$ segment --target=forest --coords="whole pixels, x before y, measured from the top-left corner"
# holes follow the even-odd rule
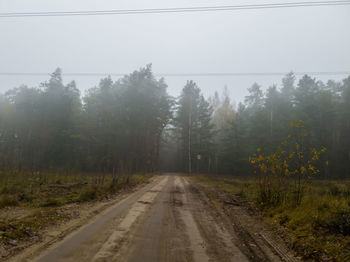
[[[150,64],[115,81],[109,76],[100,80],[97,86],[89,89],[82,95],[74,81],[64,84],[62,71],[58,67],[48,80],[35,87],[22,86],[9,90],[0,96],[0,261],[18,253],[18,247],[40,242],[47,229],[77,218],[77,209],[81,210],[80,214],[93,214],[131,192],[139,193],[138,189],[158,179],[178,176],[177,174],[160,176],[155,174],[174,172],[183,174],[190,183],[189,188],[197,188],[197,197],[205,199],[215,208],[229,211],[231,206],[237,216],[236,206],[248,209],[286,237],[285,242],[299,257],[321,261],[348,261],[349,255],[346,251],[349,245],[350,145],[350,76],[339,82],[331,80],[325,83],[305,74],[298,80],[292,72],[285,75],[280,85],[272,85],[266,91],[256,82],[250,87],[244,101],[236,105],[227,87],[209,97],[204,96],[199,86],[192,80],[187,81],[178,97],[169,96],[165,79],[157,79]],[[178,192],[176,187],[168,192]],[[230,219],[236,219],[229,213]]]
[[[179,97],[171,97],[167,92],[167,85],[164,79],[156,79],[149,64],[143,68],[114,81],[109,77],[103,78],[96,87],[90,88],[83,97],[74,81],[64,85],[61,69],[57,69],[48,80],[35,87],[22,86],[9,90],[0,96],[0,168],[4,171],[22,170],[31,172],[54,171],[69,173],[86,172],[122,174],[143,173],[158,171],[240,175],[249,176],[252,172],[248,159],[259,148],[267,154],[273,152],[291,133],[291,121],[303,121],[303,128],[306,135],[303,142],[305,147],[326,148],[326,152],[322,156],[322,161],[330,164],[319,166],[319,178],[350,178],[350,76],[339,82],[331,80],[325,83],[305,74],[298,82],[292,72],[284,76],[280,86],[272,85],[264,92],[259,84],[255,83],[250,87],[244,101],[235,106],[226,88],[222,93],[215,92],[209,99],[204,97],[199,86],[192,79],[186,82]]]

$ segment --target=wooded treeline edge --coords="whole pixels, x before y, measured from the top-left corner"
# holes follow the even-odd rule
[[[293,73],[287,74],[282,80],[282,87],[272,86],[264,93],[258,84],[253,84],[244,102],[235,107],[231,101],[227,90],[220,96],[217,92],[209,99],[204,98],[199,87],[192,81],[187,81],[179,98],[174,98],[168,95],[165,79],[155,79],[150,64],[114,82],[110,77],[103,78],[97,87],[92,88],[82,97],[74,81],[64,85],[61,70],[57,69],[48,81],[35,88],[23,86],[9,90],[0,96],[0,168],[5,171],[18,170],[28,171],[99,172],[118,174],[128,174],[138,172],[170,171],[183,172],[220,173],[240,175],[249,175],[251,171],[248,159],[259,148],[266,153],[271,153],[291,133],[290,126],[291,121],[303,121],[306,134],[303,144],[317,148],[326,147],[327,151],[321,157],[330,165],[320,165],[321,177],[331,178],[350,177],[350,76],[340,82],[329,80],[326,84],[305,74],[297,83]]]

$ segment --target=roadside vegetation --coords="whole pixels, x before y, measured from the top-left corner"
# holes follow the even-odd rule
[[[223,192],[230,194],[240,199],[241,204],[248,200],[248,207],[258,210],[266,222],[283,235],[291,248],[302,258],[320,261],[350,261],[350,180],[324,180],[316,179],[321,167],[329,164],[322,156],[327,150],[323,147],[318,149],[304,143],[307,137],[302,120],[297,123],[291,121],[291,134],[277,147],[276,151],[270,154],[264,154],[260,147],[249,159],[254,175],[250,178],[237,178],[217,176],[203,176],[195,178],[201,183],[212,186]],[[212,200],[218,205],[226,203],[221,203],[211,195]],[[206,192],[210,195],[211,191]]]
[[[95,202],[112,199],[113,197],[121,192],[129,190],[141,183],[146,183],[152,174],[139,174],[118,176],[117,180],[114,176],[105,174],[74,174],[46,173],[37,173],[15,172],[8,173],[0,172],[0,248],[14,249],[21,247],[21,243],[28,241],[35,242],[39,240],[41,236],[41,231],[55,224],[66,221],[79,214],[78,206],[73,204],[81,204],[87,202]]]
[[[304,195],[299,205],[296,205],[291,199],[272,205],[261,202],[260,187],[258,180],[251,178],[234,177],[218,175],[203,175],[192,177],[205,187],[209,187],[237,198],[237,201],[251,210],[255,210],[255,213],[262,216],[265,222],[271,226],[279,235],[284,237],[288,245],[295,251],[297,255],[305,259],[313,259],[317,261],[349,261],[350,255],[350,180],[322,180],[316,179],[305,188]],[[222,201],[214,196],[210,190],[204,190],[215,204],[221,206],[226,205]]]

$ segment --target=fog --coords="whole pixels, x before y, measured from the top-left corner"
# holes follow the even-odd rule
[[[101,73],[129,73],[152,62],[154,73],[220,73],[273,72],[348,71],[350,67],[350,36],[349,31],[350,21],[350,6],[329,6],[327,7],[315,7],[188,13],[63,17],[1,18],[0,23],[1,40],[0,45],[0,72],[53,72],[57,66],[62,68],[64,73],[94,72]],[[34,1],[14,0],[12,1],[0,1],[0,12],[60,11],[119,9],[223,5],[254,4],[258,1],[190,1],[135,1],[96,1],[86,0]],[[249,87],[256,81],[265,89],[273,83],[279,84],[282,76],[233,76],[229,77],[165,77],[170,95],[178,96],[189,78],[195,80],[206,96],[212,95],[215,91],[227,86],[231,96],[236,101],[242,101]],[[1,92],[22,84],[36,86],[49,77],[17,76],[0,76],[1,82],[0,88]],[[66,76],[63,81],[76,80],[78,88],[83,91],[97,84],[100,77],[80,77]],[[321,80],[333,79],[338,80],[342,79],[347,75],[320,76]]]
[[[350,225],[350,0],[157,0],[149,1],[73,0],[0,0],[0,261],[141,261],[145,262],[200,261],[349,261]]]

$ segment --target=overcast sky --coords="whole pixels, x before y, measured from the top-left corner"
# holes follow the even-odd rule
[[[66,17],[0,18],[0,72],[51,72],[57,67],[61,67],[64,72],[99,72],[128,73],[152,62],[154,73],[205,73],[210,72],[227,73],[245,72],[332,71],[350,71],[350,6],[294,8],[213,12],[203,13],[147,14],[137,15]],[[194,0],[190,1],[172,0],[120,0],[116,1],[108,0],[0,0],[0,12],[61,11],[148,8],[204,6],[211,5],[230,5],[262,3],[273,3],[273,1],[206,0]],[[201,88],[206,96],[213,94],[215,90],[222,90],[226,84],[232,98],[237,102],[242,101],[247,92],[246,90],[254,82],[259,82],[265,88],[272,84],[280,84],[281,76],[246,76],[244,77],[191,77]],[[22,84],[36,86],[48,78],[27,76],[0,76],[0,92]],[[190,77],[166,77],[170,95],[177,96],[186,81]],[[64,82],[75,79],[79,88],[83,91],[97,84],[100,77],[78,77],[66,76]],[[323,80],[331,79],[340,80],[346,76],[324,76],[317,78]]]

